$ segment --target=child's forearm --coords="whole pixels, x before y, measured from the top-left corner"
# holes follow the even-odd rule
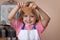
[[[38,7],[39,8],[37,8],[40,13],[40,17],[41,15],[43,19],[41,19],[41,22],[44,28],[46,28],[50,20],[50,18],[42,9]]]
[[[15,15],[19,9],[19,6],[17,4],[16,6],[13,10],[12,8],[12,11],[9,13],[8,18],[10,21],[13,17],[14,18]]]
[[[46,20],[49,21],[50,19],[50,18],[41,8],[37,7],[37,9],[40,13],[40,17],[41,15],[45,21]]]

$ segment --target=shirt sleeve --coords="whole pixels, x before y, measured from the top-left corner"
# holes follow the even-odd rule
[[[22,22],[17,20],[18,19],[14,19],[14,21],[10,22],[10,26],[14,28],[15,29],[16,29],[20,26],[24,24]]]
[[[44,29],[43,25],[42,25],[41,21],[39,21],[36,26],[37,26],[37,28],[39,31],[39,33],[42,33]]]

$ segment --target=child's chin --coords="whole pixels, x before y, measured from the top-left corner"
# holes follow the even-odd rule
[[[27,24],[29,26],[33,24]]]

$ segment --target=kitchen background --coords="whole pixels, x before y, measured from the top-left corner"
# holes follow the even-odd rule
[[[45,31],[43,32],[41,37],[42,40],[60,40],[60,0],[31,0],[34,1],[43,10],[50,16],[51,20],[50,20],[50,23],[48,25]],[[6,1],[8,1],[8,0],[0,0],[0,5],[4,4],[4,1],[6,3]],[[23,1],[23,2],[29,1],[29,0],[19,0],[21,2]],[[1,11],[0,11],[0,19],[1,19]],[[18,0],[16,0],[18,2]],[[0,24],[2,23],[0,22]],[[14,4],[14,5],[16,5]],[[0,8],[1,9],[1,8]],[[1,21],[1,20],[0,20]],[[5,26],[6,26],[6,25]]]

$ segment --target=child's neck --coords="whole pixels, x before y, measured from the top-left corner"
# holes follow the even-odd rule
[[[29,25],[25,24],[25,29],[28,30],[32,30],[34,26],[35,25]]]
[[[33,24],[31,25],[25,24],[25,26],[35,26]]]

